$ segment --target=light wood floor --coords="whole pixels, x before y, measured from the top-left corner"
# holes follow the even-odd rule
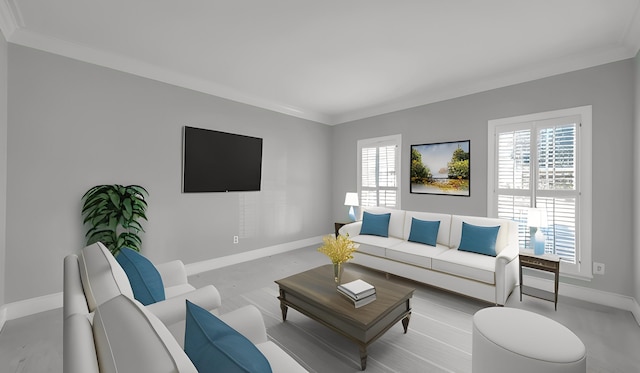
[[[552,303],[524,296],[523,302],[519,302],[519,294],[516,289],[505,306],[526,309],[549,317],[568,327],[585,343],[588,353],[587,364],[588,372],[640,372],[640,328],[630,312],[561,297],[558,306],[558,312],[554,311]],[[21,373],[62,372],[62,311],[57,309],[6,322],[0,334],[0,372]],[[194,276],[189,279],[195,287],[213,283],[221,293],[226,310],[242,305],[237,303],[239,298],[251,300],[260,291],[272,291],[274,280],[327,263],[327,258],[310,247],[224,268]],[[420,299],[428,299],[430,305],[470,315],[488,304],[411,282]],[[469,339],[453,347],[469,352]],[[399,367],[378,367],[379,371],[402,371]],[[322,368],[310,365],[315,362],[310,361],[309,370],[321,372]],[[460,368],[460,372],[469,371],[467,364]],[[377,369],[373,365],[367,369],[373,371]],[[267,321],[268,327],[276,321]],[[315,328],[314,324],[306,324],[311,328]],[[383,349],[385,341],[378,348]],[[413,309],[420,307],[418,302]],[[401,279],[393,279],[397,281],[406,281]],[[468,326],[461,325],[462,330]],[[454,369],[445,369],[451,371],[458,371]]]

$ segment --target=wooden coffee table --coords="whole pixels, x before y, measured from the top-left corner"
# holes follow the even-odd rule
[[[283,321],[286,321],[288,306],[324,325],[355,342],[359,347],[360,351],[361,369],[366,370],[367,347],[381,336],[401,319],[405,334],[407,332],[411,311],[410,300],[415,289],[391,283],[381,274],[362,273],[352,266],[345,269],[342,278],[343,283],[357,279],[361,279],[375,286],[376,290],[376,301],[356,309],[352,303],[337,292],[333,276],[333,266],[329,264],[306,271],[280,280],[275,281],[279,286],[279,297]]]

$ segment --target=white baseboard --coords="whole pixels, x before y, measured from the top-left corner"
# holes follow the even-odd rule
[[[622,295],[565,283],[560,283],[559,288],[559,295],[581,300],[601,305],[613,307],[631,312],[635,318],[636,322],[640,325],[640,306],[637,300],[632,297]],[[523,281],[526,285],[549,291],[553,291],[554,281],[547,279],[525,275],[523,275]]]
[[[272,255],[283,253],[322,242],[322,236],[318,236],[302,240],[290,242],[241,253],[185,265],[187,275],[194,275],[199,273]],[[53,294],[10,303],[0,306],[0,331],[6,321],[62,307],[63,303],[63,292]]]
[[[186,272],[189,276],[223,267],[290,251],[322,242],[322,235],[306,239],[273,246],[185,265]],[[640,326],[640,305],[637,300],[632,297],[622,295],[588,288],[570,284],[561,283],[559,289],[560,295],[620,309],[631,312]],[[63,303],[63,292],[52,294],[11,303],[0,306],[0,331],[4,325],[6,321],[62,307]],[[535,287],[549,291],[553,289],[553,281],[536,277],[525,275],[524,282],[529,286]]]
[[[10,303],[0,307],[0,331],[6,322],[6,321],[27,316],[38,313],[63,307],[63,292],[51,294]]]
[[[268,256],[278,254],[321,243],[322,241],[322,236],[318,236],[302,240],[295,241],[263,248],[231,255],[198,262],[194,263],[186,264],[185,267],[188,277],[189,276],[216,269],[257,259]]]

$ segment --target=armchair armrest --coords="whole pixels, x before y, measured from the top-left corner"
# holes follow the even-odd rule
[[[78,257],[74,254],[71,254],[65,257],[63,264],[64,275],[63,280],[63,315],[65,319],[72,314],[88,314],[89,311],[81,280]]]
[[[340,228],[339,233],[341,235],[348,235],[349,237],[353,237],[359,235],[361,230],[362,222],[363,221],[358,221],[351,223],[347,224]]]
[[[261,313],[254,305],[248,305],[238,309],[219,316],[219,318],[255,344],[263,343],[268,341],[265,324]]]
[[[208,310],[213,310],[221,306],[221,298],[217,289],[212,285],[208,285],[201,288],[146,306],[146,308],[162,321],[166,325],[174,324],[185,319],[186,315],[186,305],[185,300],[188,300],[197,305]]]
[[[169,262],[160,264],[155,266],[160,274],[165,288],[173,286],[187,284],[187,275],[185,267],[182,261],[178,260],[174,260]]]

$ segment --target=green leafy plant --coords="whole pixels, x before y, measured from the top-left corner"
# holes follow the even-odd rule
[[[139,221],[141,219],[148,220],[145,213],[148,206],[145,197],[149,195],[146,189],[137,185],[124,186],[120,185],[99,185],[91,188],[82,196],[83,206],[82,210],[83,224],[88,224],[90,227],[85,236],[87,240],[86,244],[90,245],[97,242],[101,242],[116,256],[122,247],[128,247],[140,252],[142,241],[139,234],[145,231]]]

